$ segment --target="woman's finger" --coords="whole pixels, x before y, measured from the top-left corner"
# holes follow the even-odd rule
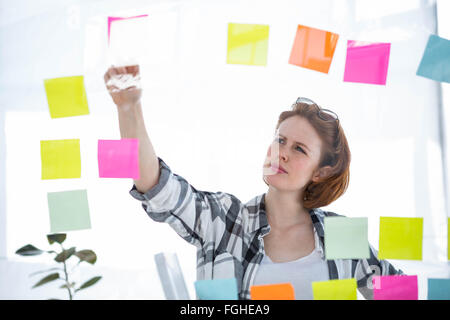
[[[125,91],[131,91],[138,90],[138,87],[136,86],[131,86],[127,88],[126,87]]]
[[[111,66],[106,72],[104,76],[105,82],[108,82],[111,78],[112,77],[116,75],[117,74],[118,74],[115,67],[113,66]]]
[[[104,77],[105,84],[109,81],[110,77],[109,70],[105,72]]]
[[[112,66],[109,70],[109,72],[110,76],[114,76],[118,74],[117,69],[116,67]]]
[[[135,65],[131,66],[128,66],[126,67],[127,71],[127,73],[129,73],[133,75],[133,76],[137,76],[135,75],[139,74],[139,65]]]
[[[107,88],[109,92],[117,92],[121,90],[116,86],[114,85],[107,85]]]
[[[118,75],[119,74],[126,74],[127,72],[126,68],[124,67],[116,67],[115,69]]]

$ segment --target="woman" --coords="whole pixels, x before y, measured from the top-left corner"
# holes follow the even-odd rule
[[[274,140],[268,150],[263,167],[263,178],[269,190],[244,204],[231,193],[198,191],[182,177],[172,172],[168,165],[156,155],[145,127],[140,100],[141,89],[134,86],[122,90],[116,87],[113,80],[124,74],[139,77],[139,66],[110,68],[105,74],[105,83],[118,110],[121,138],[139,138],[140,180],[135,180],[130,192],[132,196],[142,202],[143,208],[153,220],[167,223],[184,239],[197,247],[197,280],[228,278],[236,277],[240,299],[250,299],[250,286],[258,284],[290,282],[294,285],[296,299],[312,299],[311,281],[356,278],[359,290],[366,299],[373,299],[372,275],[403,274],[386,261],[377,259],[377,253],[370,245],[370,258],[326,260],[324,254],[324,217],[337,215],[318,208],[328,205],[343,194],[348,186],[349,178],[350,153],[344,133],[335,114],[319,107],[309,99],[301,98],[292,106],[292,110],[281,113],[277,126]]]

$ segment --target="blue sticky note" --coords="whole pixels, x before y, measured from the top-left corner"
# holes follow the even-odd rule
[[[237,282],[235,278],[229,279],[223,279],[203,280],[199,280],[194,283],[197,295],[199,300],[238,300],[238,295]]]
[[[423,56],[416,74],[420,76],[426,77],[437,81],[450,83],[450,40],[442,38],[438,36],[434,35],[430,35]]]
[[[435,279],[429,278],[428,281],[428,300],[450,300],[450,279]]]

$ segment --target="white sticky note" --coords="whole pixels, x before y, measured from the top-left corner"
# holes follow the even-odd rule
[[[111,23],[110,30],[110,41],[108,49],[108,57],[109,65],[120,66],[136,65],[143,61],[148,54],[150,46],[149,39],[149,25],[148,21],[149,17],[140,17],[142,18],[118,20]]]

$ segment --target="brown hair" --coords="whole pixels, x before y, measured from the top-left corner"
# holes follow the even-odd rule
[[[282,122],[288,118],[294,116],[299,116],[305,118],[311,124],[318,134],[322,141],[322,147],[321,158],[319,164],[319,168],[325,166],[331,166],[331,171],[329,175],[319,182],[315,182],[311,181],[306,187],[303,197],[303,206],[307,209],[323,207],[331,203],[343,195],[347,188],[349,183],[349,171],[351,156],[350,150],[343,130],[340,124],[339,120],[335,120],[328,114],[321,112],[320,117],[318,112],[321,108],[317,105],[313,105],[300,102],[292,104],[292,110],[282,112],[279,116],[278,122],[276,126],[276,131]]]

